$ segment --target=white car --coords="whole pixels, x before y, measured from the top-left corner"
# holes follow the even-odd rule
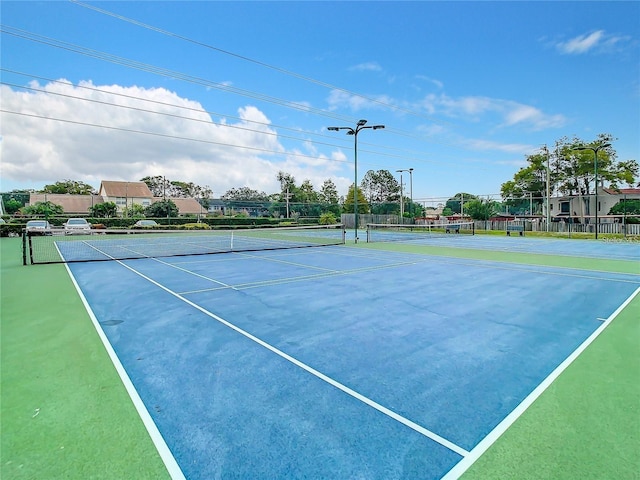
[[[64,225],[64,230],[66,235],[75,234],[89,234],[91,230],[91,225],[83,218],[70,218]]]
[[[52,235],[51,226],[48,221],[44,220],[31,220],[26,223],[26,231],[31,235]]]

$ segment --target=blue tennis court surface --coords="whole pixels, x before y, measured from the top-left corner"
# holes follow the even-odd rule
[[[68,265],[96,319],[183,474],[190,479],[233,478],[296,478],[439,479],[461,461],[583,342],[640,286],[640,276],[447,258],[336,246],[291,250],[73,264]]]
[[[470,235],[443,234],[413,233],[405,234],[391,231],[376,233],[375,240],[381,242],[388,241],[393,242],[408,243],[416,245],[427,245],[460,248],[469,248],[494,251],[515,252],[538,254],[570,256],[588,258],[597,258],[640,261],[640,243],[631,243],[622,241],[588,240],[567,239],[513,236],[508,238],[482,234]]]

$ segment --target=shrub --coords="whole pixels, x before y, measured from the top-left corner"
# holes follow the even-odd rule
[[[321,215],[318,223],[322,225],[331,225],[337,223],[337,220],[335,216],[332,212],[328,212],[321,214]]]
[[[193,230],[208,230],[212,228],[208,225],[209,224],[204,223],[188,223],[181,226],[182,229]]]

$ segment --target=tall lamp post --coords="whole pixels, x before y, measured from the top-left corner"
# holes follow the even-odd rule
[[[346,135],[354,135],[354,204],[355,226],[355,243],[358,243],[358,206],[357,204],[358,194],[357,190],[358,186],[357,163],[357,135],[361,130],[370,128],[374,130],[386,128],[384,125],[365,126],[368,120],[361,119],[357,123],[355,128],[349,127],[327,127],[327,130],[332,131],[346,130]]]
[[[574,150],[590,150],[594,152],[594,156],[595,188],[594,187],[595,193],[595,238],[598,239],[598,180],[598,151],[604,148],[610,147],[612,145],[609,143],[599,145],[598,147],[592,147],[584,146],[574,147]]]
[[[412,182],[412,177],[413,168],[407,169],[400,169],[395,171],[400,173],[400,196],[401,194],[400,203],[401,207],[400,211],[401,217],[403,217],[404,211],[403,187],[402,176],[402,172],[409,172],[410,176],[410,188],[411,210],[411,214],[413,214],[413,205]]]

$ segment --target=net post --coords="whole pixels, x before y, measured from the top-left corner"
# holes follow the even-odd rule
[[[471,225],[472,225],[472,233],[470,234],[475,235],[475,221],[473,221]]]
[[[25,231],[26,236],[27,234],[28,239],[29,255],[31,264],[33,264],[34,263],[33,258],[33,251],[32,236],[28,234],[29,233]]]
[[[27,244],[26,235],[26,231],[25,229],[22,233],[22,254],[23,266],[27,266]]]

